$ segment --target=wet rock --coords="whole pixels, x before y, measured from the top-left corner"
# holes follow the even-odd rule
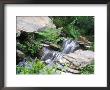
[[[55,44],[50,44],[49,47],[54,50],[57,51],[60,49],[60,46],[59,46]]]
[[[72,53],[73,52],[77,50],[78,48],[79,50],[79,46],[80,47],[78,42],[74,40],[69,39],[65,39],[63,42],[63,48],[62,52],[66,54]]]
[[[61,59],[63,54],[60,52],[51,50],[46,47],[44,47],[42,51],[43,53],[43,54],[41,58],[41,59],[45,61],[47,60],[51,61],[49,62],[55,61],[59,59]]]
[[[60,49],[60,46],[59,46],[55,44],[40,44],[44,47],[46,47],[50,49],[51,50],[55,50],[56,51]]]

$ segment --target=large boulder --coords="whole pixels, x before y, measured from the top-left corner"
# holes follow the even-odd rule
[[[44,28],[48,27],[49,28],[55,28],[55,26],[50,18],[46,16],[17,16],[17,32],[23,31],[28,32],[36,32],[40,31]]]
[[[62,59],[59,60],[59,63],[63,64],[67,64],[68,66],[69,67],[75,69],[79,69],[88,65],[94,63],[94,52],[93,51],[85,50],[87,51],[80,50],[76,50],[78,51],[73,52],[75,53],[65,54]]]

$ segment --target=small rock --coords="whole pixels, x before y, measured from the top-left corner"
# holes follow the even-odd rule
[[[24,58],[25,56],[25,55],[22,51],[18,50],[15,52],[17,52],[17,56]]]
[[[20,50],[16,50],[16,57],[17,61],[16,59],[17,63],[16,61],[17,64],[25,58],[25,54],[21,51]]]
[[[64,59],[59,59],[58,62],[62,64],[69,64],[70,62],[63,58]]]
[[[67,71],[68,72],[76,74],[77,74],[81,73],[77,70],[72,69],[68,68]]]
[[[54,50],[56,51],[60,49],[60,46],[59,46],[55,44],[50,44],[49,47]]]

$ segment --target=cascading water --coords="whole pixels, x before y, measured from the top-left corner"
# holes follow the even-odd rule
[[[63,43],[62,44],[62,48],[63,48],[61,52],[56,51],[52,50],[51,51],[48,47],[44,47],[43,50],[43,55],[41,56],[41,60],[45,61],[46,64],[47,62],[48,66],[52,66],[56,63],[54,62],[58,62],[56,61],[61,59],[63,55],[68,54],[72,52],[73,52],[79,48],[79,46],[78,42],[70,39],[64,39]],[[24,66],[31,67],[30,64],[29,64],[25,61],[24,60],[22,61],[17,65],[21,66]]]
[[[54,51],[47,49],[49,48],[44,47],[43,50],[44,53],[42,57],[40,58],[43,60],[47,63],[50,63],[51,61],[55,61],[62,58],[63,54],[62,52]]]
[[[63,49],[62,53],[68,54],[72,52],[73,52],[79,48],[79,45],[77,41],[74,41],[70,39],[65,39],[63,43]]]
[[[72,52],[73,52],[79,48],[79,46],[78,42],[74,41],[70,39],[65,39],[63,42],[63,46],[62,44],[63,50],[60,52],[47,49],[49,48],[44,47],[43,52],[44,53],[42,57],[40,58],[43,60],[47,63],[51,63],[55,61],[60,60],[64,54],[68,54]]]

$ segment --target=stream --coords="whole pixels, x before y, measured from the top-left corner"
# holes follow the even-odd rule
[[[55,61],[61,59],[64,54],[67,54],[72,53],[79,48],[79,45],[77,41],[74,41],[70,39],[64,39],[62,46],[62,48],[63,48],[61,52],[50,50],[48,48],[44,47],[43,49],[43,53],[44,53],[42,57],[41,56],[41,60],[43,60],[47,62],[48,63],[53,62],[51,61]]]
[[[55,62],[58,62],[56,61],[61,59],[63,55],[67,54],[72,53],[78,49],[79,49],[80,46],[79,45],[77,41],[69,39],[64,39],[62,45],[62,51],[61,52],[57,51],[51,50],[47,47],[44,47],[43,50],[43,55],[41,56],[41,60],[42,60],[49,66],[53,66],[51,65],[55,64]],[[29,65],[25,59],[18,64],[20,66],[25,66],[31,68],[32,66],[33,65]],[[32,58],[31,60],[34,62],[34,61]]]

